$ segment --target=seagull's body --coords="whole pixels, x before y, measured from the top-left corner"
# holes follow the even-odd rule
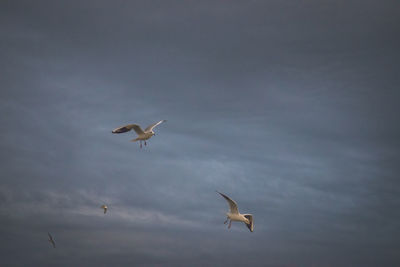
[[[144,144],[147,145],[146,140],[150,139],[155,134],[153,130],[156,126],[166,121],[167,120],[162,120],[158,122],[151,125],[150,125],[143,130],[142,130],[140,126],[136,124],[131,124],[120,127],[117,128],[112,131],[112,133],[124,133],[132,130],[132,129],[137,133],[138,137],[134,139],[130,140],[133,142],[140,141],[140,147],[142,148],[142,144],[141,142],[144,141]]]
[[[107,205],[103,205],[100,207],[104,210],[104,214],[106,214],[108,208]]]
[[[51,235],[49,234],[51,233],[48,233],[48,237],[50,238],[48,240],[53,246],[54,249],[56,247],[55,242]]]
[[[228,229],[230,229],[232,221],[235,221],[244,222],[250,231],[253,232],[254,226],[253,216],[250,214],[243,214],[239,213],[237,205],[237,203],[233,200],[227,196],[217,191],[220,195],[226,199],[229,205],[230,209],[230,210],[227,214],[226,212],[227,218],[227,220],[223,223],[225,224],[229,222]]]

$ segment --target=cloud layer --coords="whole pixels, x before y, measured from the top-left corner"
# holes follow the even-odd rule
[[[0,120],[2,127],[0,134],[0,224],[2,263],[8,266],[226,266],[394,266],[399,264],[399,163],[398,87],[399,81],[399,7],[396,1],[303,1],[299,2],[271,1],[190,2],[178,1],[34,1],[3,1],[0,5],[0,71]],[[112,135],[111,130],[126,123],[138,123],[145,126],[161,119],[167,119],[143,150],[130,141],[132,134]],[[240,211],[253,214],[255,219],[254,234],[237,222],[228,231],[223,224],[228,204],[214,190],[226,193],[238,202]],[[54,250],[47,241],[47,232],[51,232],[57,244]],[[110,207],[105,216],[99,206],[105,203]]]

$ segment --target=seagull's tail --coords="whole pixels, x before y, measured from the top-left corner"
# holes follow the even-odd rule
[[[139,140],[139,138],[134,138],[136,139],[132,139],[131,142],[135,142]]]

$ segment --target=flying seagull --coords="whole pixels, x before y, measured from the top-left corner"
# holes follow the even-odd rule
[[[112,131],[112,133],[124,133],[129,131],[133,129],[137,134],[139,136],[136,138],[131,140],[132,142],[139,141],[140,141],[140,148],[142,148],[142,141],[144,141],[144,144],[147,145],[146,140],[150,139],[155,134],[153,130],[156,126],[166,121],[167,120],[162,120],[158,122],[150,125],[144,130],[142,130],[140,126],[136,124],[131,124],[117,128]]]
[[[53,238],[49,232],[48,234],[49,238],[48,240],[51,244],[52,242],[53,247],[55,248],[56,247],[55,242],[53,239]]]
[[[227,214],[227,218],[225,222],[223,223],[225,224],[229,222],[228,229],[230,229],[232,221],[237,221],[244,222],[250,231],[253,232],[254,224],[253,218],[252,214],[241,214],[239,213],[237,203],[233,200],[227,196],[217,191],[220,195],[226,199],[229,205],[230,209],[230,210]]]
[[[101,208],[104,209],[104,214],[106,214],[108,208],[107,205],[102,205]]]

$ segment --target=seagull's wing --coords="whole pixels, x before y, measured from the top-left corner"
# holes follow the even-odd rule
[[[252,233],[254,229],[254,222],[252,214],[243,214],[245,218],[247,218],[249,220],[249,224],[245,223],[248,228]]]
[[[154,128],[160,124],[164,122],[166,122],[166,120],[162,120],[158,122],[150,125],[146,128],[145,129],[144,131],[147,132],[154,130],[152,129]]]
[[[133,129],[138,135],[144,134],[144,133],[140,126],[136,124],[130,124],[128,125],[122,126],[117,128],[112,131],[112,133],[124,133],[129,131]]]
[[[228,203],[230,208],[230,212],[233,214],[237,214],[239,213],[237,205],[237,203],[233,200],[227,196],[217,191],[220,195],[226,199]]]

